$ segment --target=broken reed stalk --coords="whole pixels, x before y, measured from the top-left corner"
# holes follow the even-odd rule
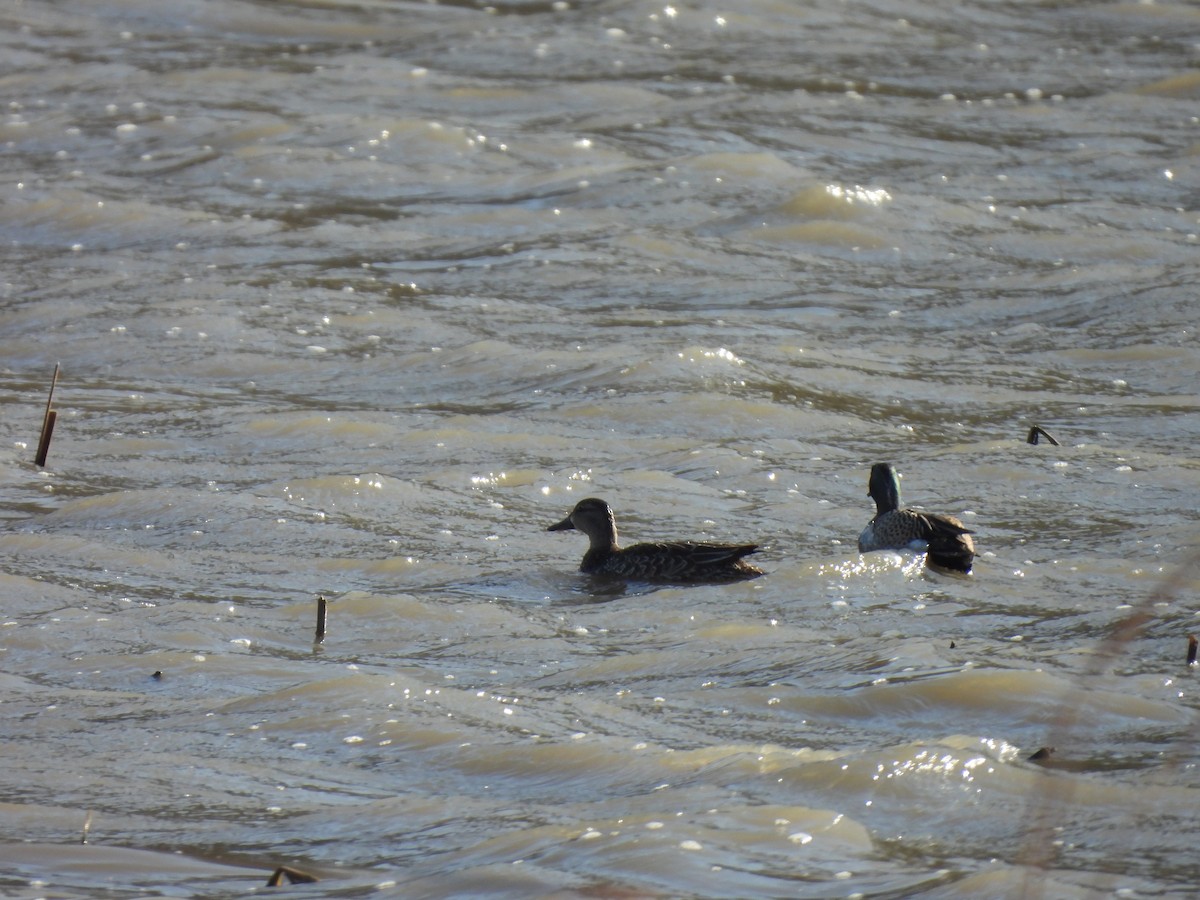
[[[277,887],[282,885],[285,877],[290,884],[297,884],[314,883],[320,881],[317,877],[288,866],[278,866],[270,877],[266,885],[268,887]]]
[[[322,643],[326,634],[327,610],[327,600],[323,595],[319,595],[317,599],[317,621],[315,635],[315,643]]]
[[[45,418],[42,431],[39,442],[35,463],[40,467],[45,467],[50,442],[56,421],[57,415],[57,410],[50,410]]]
[[[1027,438],[1027,443],[1035,445],[1039,443],[1039,439],[1043,438],[1052,445],[1056,446],[1060,446],[1060,442],[1039,425],[1035,424],[1030,428]]]
[[[1156,604],[1168,602],[1177,597],[1196,571],[1200,571],[1200,549],[1178,563],[1174,571],[1163,577],[1148,595],[1133,605],[1130,612],[1111,626],[1108,636],[1100,642],[1091,658],[1091,663],[1075,676],[1075,685],[1063,697],[1060,716],[1052,729],[1054,739],[1045,746],[1052,754],[1055,746],[1070,746],[1074,743],[1073,734],[1082,712],[1079,694],[1091,688],[1105,671],[1128,647],[1152,617],[1152,610]],[[1026,818],[1026,840],[1016,859],[1026,869],[1022,888],[1017,894],[1022,897],[1042,896],[1034,888],[1034,881],[1052,869],[1058,847],[1056,830],[1073,798],[1073,784],[1065,779],[1047,782],[1030,797]],[[1178,764],[1179,751],[1165,759]],[[1189,661],[1192,652],[1189,639]]]
[[[56,363],[48,396],[35,462],[40,467],[45,467],[50,442],[57,416],[57,411],[52,408],[53,397],[60,371],[61,363]]]

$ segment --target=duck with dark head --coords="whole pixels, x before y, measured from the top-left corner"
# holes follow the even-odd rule
[[[971,571],[975,550],[970,530],[956,517],[901,508],[899,475],[890,463],[875,463],[870,472],[868,494],[876,502],[876,514],[860,535],[858,542],[860,553],[884,549],[921,551],[926,553],[927,563],[939,568],[966,573]]]
[[[588,575],[616,577],[636,581],[683,584],[727,582],[757,577],[764,572],[743,558],[757,551],[757,545],[685,541],[667,541],[640,543],[624,548],[619,545],[615,518],[606,501],[589,497],[578,502],[565,519],[549,527],[549,531],[579,530],[589,538],[589,546],[579,570]]]

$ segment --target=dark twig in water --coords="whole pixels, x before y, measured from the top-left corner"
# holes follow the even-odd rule
[[[289,884],[299,884],[314,883],[320,881],[317,877],[288,866],[279,866],[270,877],[266,886],[271,887],[281,886],[285,877]]]
[[[1027,438],[1027,443],[1035,445],[1039,443],[1039,439],[1043,438],[1050,444],[1056,446],[1060,446],[1060,442],[1039,425],[1035,424],[1030,429]]]
[[[1198,647],[1200,643],[1195,635],[1189,635],[1188,640],[1187,665],[1190,667],[1196,666],[1197,660]]]
[[[323,595],[319,595],[317,599],[317,621],[315,635],[315,642],[319,644],[323,641],[326,634],[327,612],[327,600]]]
[[[50,442],[57,416],[57,411],[52,408],[54,393],[60,371],[60,364],[56,363],[48,396],[35,462],[40,467],[45,467]]]

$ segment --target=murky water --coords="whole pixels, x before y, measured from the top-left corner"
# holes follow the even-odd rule
[[[281,863],[322,878],[288,896],[883,897],[1181,895],[1195,888],[1196,694],[1185,656],[1200,580],[1196,286],[1200,281],[1200,12],[1187,4],[663,3],[51,2],[25,0],[0,11],[0,284],[3,742],[0,893],[25,898],[227,897],[255,892]],[[761,542],[762,579],[687,588],[593,584],[577,573],[584,538],[545,530],[586,495],[610,501],[626,541],[671,537]],[[903,471],[905,502],[964,518],[981,552],[969,578],[927,571],[916,556],[856,553],[870,464],[886,459]],[[58,420],[45,470],[32,464],[54,363]],[[332,599],[325,642],[313,645],[317,595]],[[1026,444],[1035,422],[1062,442]],[[1026,759],[1043,745],[1057,748],[1047,766]]]

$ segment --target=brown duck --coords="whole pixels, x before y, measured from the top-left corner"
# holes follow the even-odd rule
[[[757,577],[764,572],[742,558],[756,551],[757,545],[680,541],[646,542],[623,548],[619,546],[614,514],[606,502],[595,498],[580,500],[564,520],[549,527],[548,531],[579,530],[589,537],[589,548],[582,560],[580,571],[590,575],[616,577],[636,581],[674,583],[726,582]]]
[[[899,476],[893,466],[887,463],[877,463],[871,468],[868,495],[875,500],[877,510],[875,516],[862,532],[858,541],[860,553],[884,549],[925,551],[928,564],[966,573],[971,571],[975,550],[971,533],[959,519],[949,516],[901,508]]]

